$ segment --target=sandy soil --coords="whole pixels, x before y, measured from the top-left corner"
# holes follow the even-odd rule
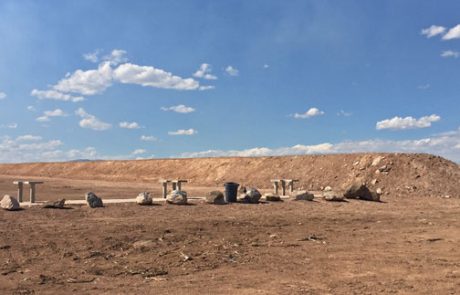
[[[64,211],[34,207],[15,212],[0,211],[0,294],[289,294],[455,294],[460,288],[460,199],[432,197],[421,195],[384,195],[382,203],[353,200],[339,203],[330,203],[318,198],[314,202],[292,201],[252,205],[236,204],[221,206],[198,203],[188,206],[158,205],[143,207],[132,204],[111,204],[97,210],[78,205]],[[103,181],[49,179],[38,190],[38,199],[81,198],[85,192],[91,190],[104,197],[133,197],[145,189],[159,194],[159,184],[124,182],[116,184]],[[0,180],[0,192],[15,195],[15,187],[10,182],[17,177],[3,176]],[[185,188],[194,196],[202,195],[215,187],[193,187],[189,185]]]

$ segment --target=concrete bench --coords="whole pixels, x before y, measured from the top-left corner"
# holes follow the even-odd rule
[[[297,179],[272,179],[271,182],[273,183],[274,189],[274,194],[277,195],[279,194],[279,188],[281,185],[282,193],[281,195],[284,196],[286,195],[286,188],[289,188],[289,191],[291,194],[294,190],[294,183],[300,181]]]
[[[167,197],[168,189],[168,183],[171,183],[172,185],[172,190],[181,190],[182,188],[182,183],[186,183],[189,181],[180,179],[171,180],[167,179],[169,180],[162,180],[158,181],[162,184],[162,190],[163,198],[165,198]]]
[[[23,188],[24,184],[29,185],[30,187],[30,203],[35,203],[36,199],[36,194],[35,196],[36,189],[35,185],[39,184],[43,184],[45,182],[37,181],[25,181],[17,180],[19,181],[15,181],[12,183],[18,185],[18,200],[19,202],[23,202]]]

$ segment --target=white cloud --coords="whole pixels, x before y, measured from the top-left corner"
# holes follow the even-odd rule
[[[209,80],[216,80],[217,78],[216,76],[211,74],[212,70],[211,65],[210,65],[206,63],[202,63],[200,67],[193,75],[194,77]]]
[[[93,52],[84,54],[83,53],[83,57],[84,59],[93,63],[97,63],[99,60],[99,58],[100,50],[98,49]]]
[[[447,58],[452,57],[452,58],[456,58],[460,57],[460,52],[451,50],[446,50],[441,53],[441,57]]]
[[[33,112],[37,111],[35,110],[37,109],[33,106],[29,105],[28,107],[27,105],[27,110]]]
[[[194,129],[180,129],[176,131],[171,131],[167,133],[170,135],[185,135],[190,136],[198,133],[198,131]]]
[[[225,71],[228,75],[233,76],[238,76],[239,74],[239,70],[230,65],[226,67]]]
[[[421,30],[421,34],[427,36],[425,37],[430,38],[440,34],[443,34],[446,30],[446,28],[441,26],[439,26],[433,25],[429,27]]]
[[[9,124],[4,124],[0,125],[0,129],[1,128],[16,129],[18,126],[18,124],[16,123],[7,123]]]
[[[42,140],[42,137],[40,136],[36,136],[28,134],[29,135],[18,136],[16,139],[16,141],[38,141]]]
[[[3,92],[0,92],[0,100],[2,100],[6,98],[7,96],[7,94]]]
[[[340,110],[337,114],[338,116],[342,116],[347,117],[352,116],[352,113],[351,112],[347,112],[343,110]]]
[[[201,91],[214,89],[215,87],[216,86],[206,85],[202,85],[204,86],[200,86],[198,89]]]
[[[424,85],[420,85],[416,88],[423,90],[429,89],[431,86],[430,84],[422,84]]]
[[[64,93],[75,93],[83,95],[93,95],[102,93],[106,89],[112,84],[112,69],[109,62],[104,62],[99,65],[97,69],[89,70],[85,71],[78,69],[73,74],[68,73],[65,78],[60,80],[57,84],[53,86],[54,90]]]
[[[79,108],[75,113],[82,118],[79,123],[80,127],[85,128],[86,128],[98,131],[103,131],[111,128],[111,124],[107,123],[104,122],[100,120],[93,115],[87,113],[83,108]]]
[[[152,136],[142,135],[140,138],[141,141],[146,141],[151,142],[159,140],[156,137]]]
[[[390,119],[383,120],[376,123],[376,129],[379,130],[387,129],[398,130],[414,129],[431,127],[432,123],[440,120],[441,118],[440,116],[434,114],[422,117],[418,119],[414,118],[410,116],[402,118],[397,116]]]
[[[114,49],[110,54],[103,57],[104,62],[105,61],[108,61],[111,65],[115,66],[119,64],[127,62],[129,60],[126,57],[127,52],[124,50],[118,49]]]
[[[295,113],[293,116],[294,118],[299,119],[304,119],[313,117],[323,115],[324,113],[324,112],[319,110],[318,108],[314,107],[312,107],[304,113],[298,114],[300,113]]]
[[[135,84],[157,88],[183,90],[195,90],[200,87],[199,82],[191,78],[187,78],[185,79],[160,69],[155,68],[151,66],[141,66],[129,63],[125,63],[116,68],[113,73],[114,79],[122,83]]]
[[[120,122],[119,125],[120,128],[131,129],[137,129],[141,128],[139,124],[136,122],[129,122],[123,121],[125,122]]]
[[[41,117],[37,117],[36,120],[36,121],[41,122],[49,122],[50,120],[51,119],[47,116],[39,116]]]
[[[144,154],[148,151],[144,149],[137,149],[135,150],[130,154],[135,155],[137,155]]]
[[[194,112],[195,110],[194,108],[186,106],[182,104],[180,104],[180,105],[168,107],[162,107],[161,110],[166,111],[171,111],[184,114]]]
[[[264,64],[263,67],[264,69],[268,69],[270,66],[268,64]]]
[[[385,140],[375,139],[360,141],[346,141],[335,144],[325,143],[314,145],[302,145],[300,144],[289,147],[283,147],[272,149],[264,147],[253,148],[242,150],[211,150],[199,152],[180,153],[179,157],[203,157],[250,156],[272,156],[293,155],[316,154],[345,153],[370,152],[395,152],[426,153],[435,154],[443,156],[454,161],[460,162],[460,128],[456,130],[435,135],[425,138],[410,140]]]
[[[450,29],[449,30],[442,38],[443,40],[447,40],[458,39],[460,38],[460,24],[459,24],[454,27]]]
[[[55,90],[41,90],[33,89],[31,92],[31,96],[34,96],[39,98],[40,99],[46,99],[59,100],[64,101],[79,102],[84,100],[84,97],[80,96],[75,96],[68,94],[63,93]]]
[[[41,122],[46,122],[50,121],[50,117],[62,117],[69,116],[63,110],[58,108],[58,109],[46,111],[45,110],[44,115],[37,118],[36,121]]]

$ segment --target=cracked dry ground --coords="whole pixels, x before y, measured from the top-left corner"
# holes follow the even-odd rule
[[[202,204],[185,206],[161,205],[142,207],[132,204],[113,204],[100,209],[90,209],[84,206],[78,206],[65,210],[30,208],[17,212],[0,211],[0,294],[288,294],[369,294],[382,293],[405,294],[453,294],[460,289],[460,201],[455,198],[448,199],[420,197],[387,196],[384,203],[353,201],[340,203],[291,201],[253,205],[236,204],[221,206]]]

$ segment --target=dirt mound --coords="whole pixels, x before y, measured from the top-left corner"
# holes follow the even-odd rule
[[[90,180],[155,182],[163,178],[180,178],[189,179],[192,185],[207,186],[219,186],[228,181],[235,181],[245,185],[267,188],[271,186],[269,179],[278,178],[300,179],[298,187],[310,190],[318,190],[328,185],[336,189],[342,189],[354,182],[365,183],[371,187],[383,189],[384,193],[401,195],[414,194],[422,196],[445,196],[460,197],[460,166],[441,157],[425,154],[380,154],[349,154],[271,157],[237,158],[158,159],[150,160],[46,163],[0,164],[0,174],[25,177],[46,177]]]

